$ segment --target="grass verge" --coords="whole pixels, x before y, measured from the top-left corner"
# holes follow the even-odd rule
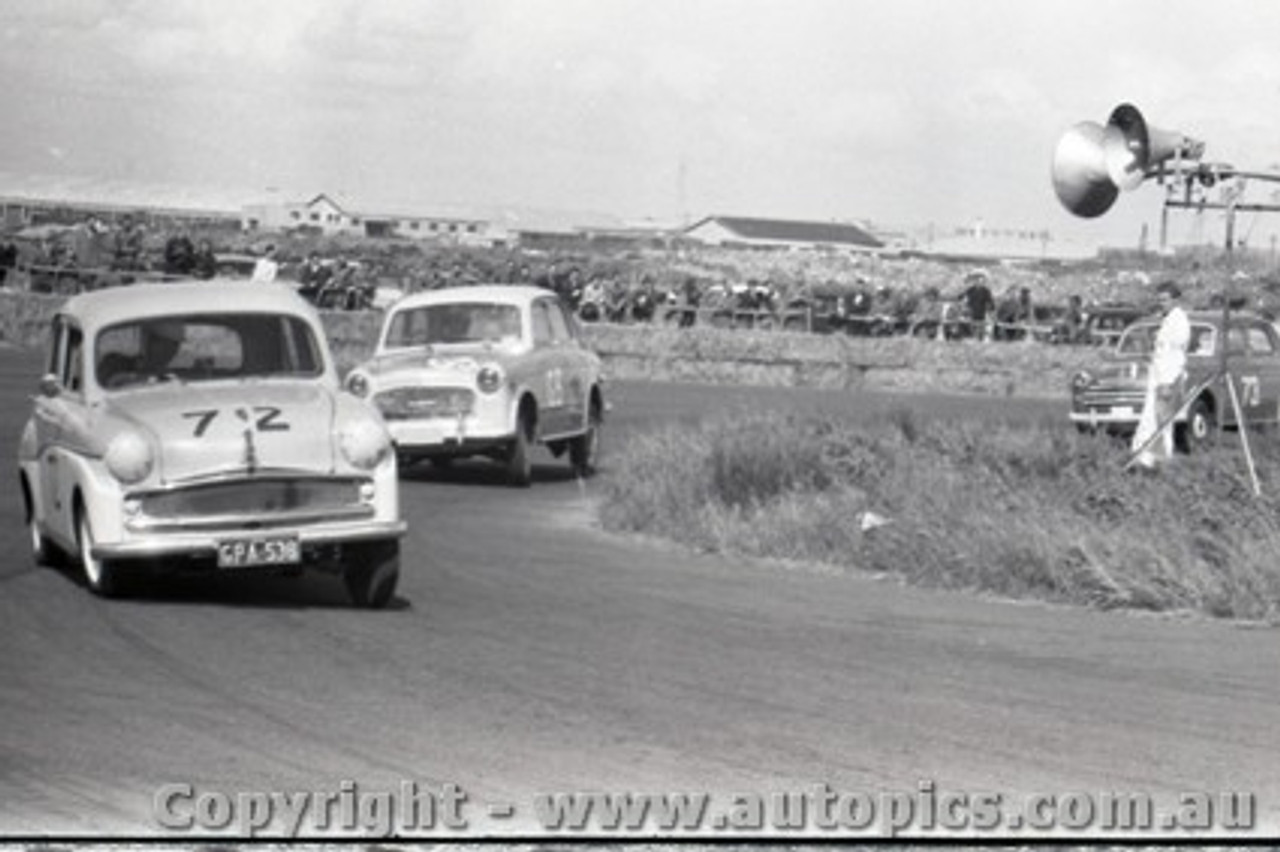
[[[1194,611],[1220,617],[1272,619],[1280,602],[1280,441],[1270,436],[1254,441],[1264,497],[1251,495],[1236,437],[1228,434],[1226,446],[1178,462],[1156,475],[1121,471],[1127,448],[1108,439],[1079,436],[1066,424],[1045,422],[1034,427],[929,421],[902,410],[864,425],[816,417],[760,414],[671,426],[636,436],[615,454],[603,483],[602,521],[607,529],[659,535],[705,551],[815,562],[896,575],[914,584],[1108,608]]]

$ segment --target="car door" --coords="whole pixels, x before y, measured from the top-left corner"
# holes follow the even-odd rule
[[[551,297],[537,298],[532,305],[535,346],[543,384],[542,394],[540,398],[540,417],[541,431],[544,436],[557,436],[573,429],[569,397],[570,371],[566,362],[566,346],[568,334],[563,315],[558,313],[555,300]]]
[[[1236,373],[1237,389],[1247,422],[1268,423],[1280,422],[1280,339],[1273,328],[1265,322],[1251,322],[1244,331],[1247,354],[1243,368]]]
[[[69,543],[73,537],[70,498],[74,486],[72,466],[68,463],[72,455],[87,452],[90,437],[87,425],[84,392],[84,341],[81,329],[63,316],[55,319],[54,340],[48,371],[41,384],[41,394],[36,398],[34,415],[38,466],[45,522],[54,535]]]
[[[555,434],[558,430],[557,419],[563,403],[563,372],[557,361],[555,341],[545,298],[539,298],[530,303],[530,314],[532,350],[529,356],[528,382],[537,399],[539,412],[539,431],[542,436]]]
[[[559,300],[550,300],[548,306],[553,334],[557,341],[558,358],[564,377],[564,431],[581,431],[585,425],[592,378],[591,359],[582,344],[576,325]]]

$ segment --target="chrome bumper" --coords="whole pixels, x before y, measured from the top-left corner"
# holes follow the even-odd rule
[[[1125,412],[1118,413],[1093,411],[1085,412],[1078,412],[1072,411],[1069,416],[1072,423],[1093,427],[1118,425],[1131,426],[1136,426],[1140,418],[1140,412],[1129,413]],[[1183,415],[1175,419],[1176,424],[1187,421],[1184,413]]]
[[[161,534],[133,541],[94,544],[92,557],[102,559],[140,559],[176,556],[215,556],[219,542],[257,538],[269,535],[292,534],[296,533],[302,546],[353,543],[403,537],[407,530],[407,524],[403,521],[351,524],[335,524],[313,529],[280,527],[260,530],[227,530],[220,533],[198,532],[178,532]]]

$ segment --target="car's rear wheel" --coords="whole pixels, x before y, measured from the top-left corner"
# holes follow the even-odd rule
[[[532,480],[532,464],[529,456],[532,425],[527,417],[522,416],[517,427],[516,435],[511,439],[506,452],[505,460],[507,477],[510,484],[517,487],[526,487],[530,485]]]
[[[123,590],[118,566],[110,560],[94,556],[92,552],[95,541],[87,513],[82,506],[78,506],[76,512],[76,528],[79,559],[83,577],[89,590],[99,596],[109,598],[119,596]]]
[[[351,547],[348,554],[343,577],[348,594],[355,606],[368,609],[381,609],[386,607],[394,597],[399,577],[399,541],[383,541]]]
[[[600,435],[603,420],[598,401],[592,400],[587,430],[581,435],[570,440],[569,445],[570,464],[575,474],[582,478],[590,477],[595,473],[599,451]]]

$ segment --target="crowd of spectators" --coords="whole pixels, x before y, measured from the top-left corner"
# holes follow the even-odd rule
[[[800,318],[812,329],[814,314],[834,313],[851,333],[916,333],[941,337],[1018,338],[1051,327],[1055,339],[1077,339],[1090,311],[1099,305],[1150,303],[1158,280],[1177,279],[1192,302],[1209,303],[1229,285],[1258,309],[1272,313],[1279,282],[1264,269],[1228,270],[1211,260],[1178,263],[1159,256],[1118,264],[1094,262],[1069,266],[955,264],[920,257],[866,256],[835,252],[788,252],[655,244],[597,246],[585,241],[553,248],[471,247],[405,240],[264,234],[148,224],[141,216],[124,215],[111,224],[92,218],[76,223],[25,229],[0,240],[0,270],[5,286],[18,286],[21,270],[30,289],[66,292],[156,278],[211,277],[222,274],[292,282],[308,299],[325,308],[364,309],[378,304],[378,292],[401,293],[479,283],[532,284],[557,291],[585,321],[643,322],[796,327]]]

